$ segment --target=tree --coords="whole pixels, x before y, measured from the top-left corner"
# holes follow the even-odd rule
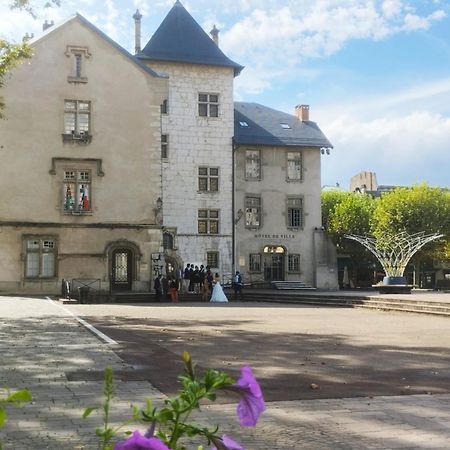
[[[335,189],[332,190],[322,191],[321,196],[322,225],[328,232],[330,227],[330,219],[336,206],[347,198],[351,193]]]
[[[372,234],[379,238],[405,231],[411,234],[420,232],[445,234],[444,238],[426,246],[418,252],[414,258],[416,278],[417,282],[420,276],[419,272],[421,263],[426,262],[431,265],[433,260],[450,261],[450,191],[431,187],[423,184],[407,188],[398,188],[391,192],[382,196],[375,209],[371,225]]]
[[[361,273],[372,271],[375,258],[362,246],[358,243],[345,238],[345,234],[368,234],[376,201],[371,196],[359,193],[353,193],[337,191],[327,191],[322,194],[322,213],[323,217],[322,221],[323,225],[332,239],[341,255],[349,255],[351,262],[351,278],[355,286]]]
[[[31,57],[32,54],[31,49],[26,42],[20,43],[15,43],[9,42],[5,39],[0,39],[0,89],[4,86],[7,74],[15,67],[20,64],[25,60]],[[35,10],[39,5],[35,5],[29,0],[12,0],[10,4],[10,9],[17,9],[26,11],[35,18],[36,17]],[[40,5],[42,7],[60,6],[60,0],[49,0]],[[0,95],[0,118],[4,118],[4,112],[5,105],[2,97]]]

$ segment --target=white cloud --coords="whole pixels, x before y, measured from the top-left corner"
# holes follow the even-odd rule
[[[379,184],[412,184],[432,180],[442,186],[449,186],[448,166],[450,168],[450,154],[447,150],[450,133],[450,117],[419,110],[406,115],[393,118],[379,118],[368,121],[361,120],[358,116],[342,115],[329,123],[321,124],[334,146],[331,156],[323,160],[323,176],[324,184],[333,184],[338,180],[343,187],[348,186],[350,177],[363,170],[376,171]]]

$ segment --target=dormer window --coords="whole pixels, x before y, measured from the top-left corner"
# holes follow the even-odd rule
[[[249,127],[248,123],[245,121],[239,121],[239,124],[241,128],[244,128]]]
[[[286,123],[280,123],[280,126],[284,129],[291,129],[290,125]]]
[[[72,68],[69,73],[67,80],[71,83],[87,83],[88,80],[86,76],[85,69],[85,61],[90,58],[91,54],[89,52],[87,47],[71,46],[67,46],[65,55],[72,60]]]

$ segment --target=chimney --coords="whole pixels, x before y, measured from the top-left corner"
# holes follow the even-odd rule
[[[42,27],[42,30],[45,31],[49,28],[54,25],[54,21],[48,22],[46,19]]]
[[[297,105],[295,108],[295,114],[298,119],[303,122],[305,122],[309,121],[309,105]]]
[[[135,22],[135,54],[137,54],[141,52],[141,20],[142,16],[139,11],[138,8],[133,16],[133,18]]]
[[[214,24],[213,28],[210,32],[211,37],[214,43],[218,46],[219,46],[219,31]]]
[[[28,33],[28,32],[23,36],[22,41],[25,42],[26,42],[33,38],[34,38],[34,34],[33,33],[29,34]]]

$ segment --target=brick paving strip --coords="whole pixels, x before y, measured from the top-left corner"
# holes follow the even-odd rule
[[[0,381],[12,389],[27,387],[34,393],[34,402],[19,409],[10,408],[8,424],[0,434],[6,450],[51,449],[96,449],[94,430],[100,423],[98,419],[83,421],[80,416],[85,407],[101,402],[102,383],[97,374],[110,364],[117,373],[130,373],[134,369],[116,355],[114,346],[106,344],[73,318],[47,300],[3,297],[0,301]],[[201,422],[220,423],[224,432],[233,436],[249,450],[302,449],[392,449],[396,448],[413,449],[450,448],[450,394],[432,395],[389,396],[283,401],[269,402],[267,410],[256,428],[241,428],[235,420],[235,404],[216,404],[205,407]],[[161,402],[165,396],[148,382],[140,380],[117,380],[117,398],[113,408],[113,422],[124,416],[128,416],[130,403],[141,405],[146,396]],[[80,379],[76,375],[90,372],[97,375]]]

